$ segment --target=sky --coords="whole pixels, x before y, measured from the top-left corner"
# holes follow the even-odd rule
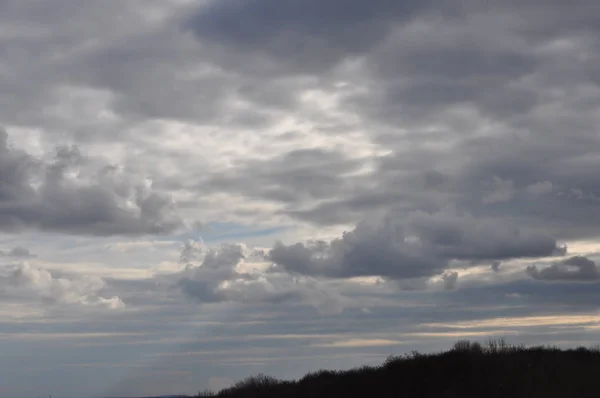
[[[458,339],[484,340],[503,337],[510,343],[591,346],[600,338],[599,290],[600,286],[600,3],[595,0],[508,0],[496,3],[471,0],[104,0],[0,0],[0,396],[15,398],[47,396],[73,398],[185,394],[226,387],[237,380],[260,373],[290,380],[321,368],[340,369],[383,362],[389,354],[446,350]]]

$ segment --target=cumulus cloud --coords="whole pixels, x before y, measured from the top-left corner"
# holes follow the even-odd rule
[[[97,306],[112,309],[119,309],[126,306],[119,297],[105,297],[101,294],[105,284],[101,278],[91,277],[77,277],[57,276],[48,270],[34,267],[24,262],[16,266],[0,268],[0,291],[6,295],[27,300],[32,299],[41,301],[48,304],[57,305],[61,304],[87,306]]]
[[[36,158],[24,151],[14,148],[9,144],[7,132],[0,130],[0,214],[0,229],[6,232],[17,232],[25,230],[37,230],[90,235],[128,235],[157,234],[171,232],[182,226],[182,221],[175,212],[174,205],[169,197],[153,190],[151,181],[129,174],[115,166],[100,163],[82,154],[77,147],[58,147],[52,160],[47,161]]]
[[[245,258],[243,246],[235,244],[225,244],[218,248],[208,249],[206,253],[202,258],[202,262],[195,267],[192,263],[188,263],[180,281],[178,283],[184,293],[201,301],[207,303],[226,301],[220,289],[222,283],[231,279],[237,275],[236,268],[239,263]],[[189,243],[183,248],[183,253],[189,252]]]
[[[200,259],[203,253],[204,249],[203,251],[204,246],[202,240],[196,241],[190,239],[185,241],[181,252],[179,262],[185,264],[189,264],[196,261]]]
[[[456,287],[458,280],[459,276],[457,272],[453,271],[454,272],[447,272],[442,275],[442,279],[444,286],[445,290],[454,290]]]
[[[200,242],[189,241],[184,244],[182,251],[182,259],[201,259],[196,263],[187,263],[184,270],[180,273],[168,276],[168,279],[177,279],[176,284],[186,295],[202,303],[234,302],[243,303],[285,303],[310,304],[323,311],[330,312],[339,312],[343,308],[345,300],[342,296],[332,291],[328,291],[318,282],[310,278],[294,278],[286,273],[264,273],[260,269],[242,270],[238,267],[245,261],[253,261],[264,259],[264,255],[261,250],[251,249],[239,244],[225,244],[215,248],[211,247],[206,247]]]
[[[529,231],[501,219],[480,219],[467,214],[459,215],[452,209],[434,213],[415,212],[406,218],[390,213],[375,221],[359,223],[355,229],[330,242],[321,241],[288,245],[277,243],[271,251],[269,257],[272,262],[288,271],[308,275],[314,275],[330,277],[381,276],[397,279],[406,279],[433,276],[443,271],[451,260],[468,260],[474,262],[485,260],[503,260],[524,257],[538,257],[564,254],[565,249],[557,244],[556,240],[545,234]]]
[[[576,256],[540,269],[534,265],[527,268],[527,274],[532,278],[543,281],[596,281],[600,279],[600,273],[598,270],[595,262],[586,257],[580,256]]]

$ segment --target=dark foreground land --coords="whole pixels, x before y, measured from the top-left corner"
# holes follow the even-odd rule
[[[589,349],[585,348],[566,350],[549,347],[535,347],[529,348],[509,346],[502,341],[483,344],[459,341],[451,351],[435,354],[421,354],[414,352],[408,355],[388,358],[386,362],[376,367],[364,367],[347,371],[321,371],[310,373],[296,381],[280,381],[264,375],[255,376],[239,382],[232,387],[216,393],[201,392],[198,397],[227,397],[234,398],[257,397],[279,398],[298,397],[316,398],[359,397],[433,397],[437,398],[504,397],[541,397],[545,398],[560,397],[600,397],[600,348]]]

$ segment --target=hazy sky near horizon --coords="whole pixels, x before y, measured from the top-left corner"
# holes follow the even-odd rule
[[[509,342],[569,346],[595,344],[599,336],[600,138],[600,3],[595,0],[532,0],[489,2],[470,0],[104,0],[0,0],[0,396],[17,398],[47,396],[72,398],[193,393],[205,388],[218,389],[247,376],[260,373],[291,379],[318,368],[343,368],[382,362],[388,354],[446,349],[456,340],[505,337]]]

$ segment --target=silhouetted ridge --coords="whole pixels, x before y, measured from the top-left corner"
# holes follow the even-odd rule
[[[450,351],[433,354],[421,354],[415,351],[410,354],[389,357],[382,365],[374,367],[367,366],[347,371],[334,371],[322,370],[310,373],[296,381],[282,381],[262,374],[248,378],[218,393],[208,391],[200,392],[199,397],[224,397],[239,398],[252,397],[281,398],[296,397],[300,398],[375,397],[434,397],[438,398],[501,397],[541,397],[545,398],[560,397],[600,397],[600,348],[582,348],[563,350],[553,347],[536,347],[510,346],[502,340],[490,342],[484,345],[476,342],[458,341]]]

